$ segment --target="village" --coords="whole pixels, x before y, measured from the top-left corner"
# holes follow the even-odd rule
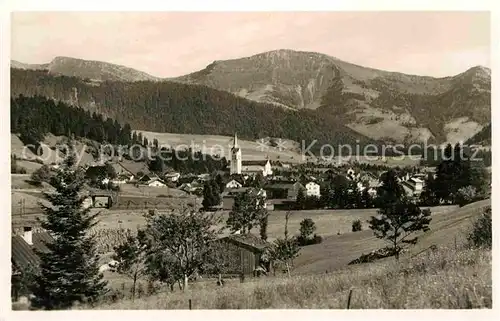
[[[270,222],[277,221],[285,211],[293,211],[297,217],[303,217],[312,211],[322,211],[320,216],[312,214],[316,221],[335,216],[335,211],[344,211],[342,215],[353,215],[352,222],[357,218],[358,210],[376,208],[375,202],[384,174],[395,169],[378,165],[362,164],[349,162],[341,165],[319,165],[312,163],[288,163],[277,160],[245,160],[235,133],[228,168],[210,173],[195,174],[188,172],[181,173],[167,168],[162,172],[152,171],[143,163],[127,163],[135,165],[133,170],[117,159],[89,162],[83,168],[87,182],[86,195],[83,207],[105,212],[99,212],[98,220],[110,221],[109,229],[117,233],[122,230],[122,220],[129,216],[143,217],[136,212],[178,210],[187,204],[203,210],[224,213],[234,210],[235,202],[239,195],[253,193],[263,198],[265,210],[269,213]],[[51,239],[50,235],[42,229],[36,220],[41,210],[24,208],[18,215],[13,211],[13,264],[21,270],[36,267],[39,258],[34,252],[46,249],[44,242]],[[269,264],[259,260],[267,243],[252,233],[241,235],[238,230],[222,237],[239,250],[234,252],[237,257],[243,255],[232,274],[238,276],[241,270],[246,275],[254,275],[258,270],[266,274],[271,272]],[[426,178],[431,177],[436,178],[435,167],[396,167],[397,179],[408,199],[420,205]],[[217,186],[216,197],[221,202],[207,206],[203,202],[212,183]],[[107,244],[101,252],[106,255],[123,240],[121,236],[109,241],[103,241]],[[101,263],[101,272],[116,271],[116,260],[110,259]],[[52,172],[61,169],[59,164],[47,166]],[[179,205],[178,200],[187,200],[183,205]],[[116,217],[114,222],[106,217]],[[334,193],[340,194],[335,200]],[[318,231],[324,231],[324,227],[320,227]],[[278,235],[270,235],[272,240]]]

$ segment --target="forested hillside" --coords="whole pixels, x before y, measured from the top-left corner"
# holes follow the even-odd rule
[[[131,140],[131,128],[129,124],[121,125],[115,120],[108,118],[104,120],[103,116],[78,108],[73,107],[61,102],[55,102],[51,99],[39,96],[28,97],[22,96],[11,98],[11,132],[19,134],[22,141],[26,144],[32,144],[36,145],[41,142],[46,134],[51,133],[57,136],[66,135],[73,135],[77,137],[87,138],[101,143],[105,142],[113,144],[129,144]]]
[[[243,139],[256,139],[269,136],[280,137],[307,142],[316,140],[334,145],[354,143],[358,140],[361,144],[373,141],[353,131],[334,115],[310,110],[291,111],[237,97],[229,93],[198,85],[190,85],[171,82],[153,82],[149,81],[131,82],[107,82],[97,83],[73,77],[49,75],[46,71],[11,69],[11,97],[41,95],[111,117],[122,123],[129,123],[134,129],[164,132],[197,134],[232,135],[235,131]]]

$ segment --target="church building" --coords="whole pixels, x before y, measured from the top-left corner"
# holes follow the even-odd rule
[[[235,133],[234,139],[234,143],[231,151],[230,174],[232,175],[234,174],[255,175],[259,173],[265,177],[271,175],[273,173],[269,159],[263,160],[254,160],[242,161],[242,153],[240,148],[237,142],[237,136]]]

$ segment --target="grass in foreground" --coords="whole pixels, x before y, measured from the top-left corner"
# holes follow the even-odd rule
[[[192,309],[291,309],[295,308],[316,309],[346,309],[349,290],[353,289],[350,309],[393,309],[440,308],[444,309],[473,308],[492,308],[491,252],[486,250],[458,250],[441,248],[439,252],[424,254],[416,258],[401,260],[398,264],[393,258],[377,263],[350,267],[333,273],[317,275],[297,276],[290,278],[274,278],[270,277],[242,284],[233,282],[220,289],[211,283],[201,286],[195,284],[185,292],[162,293],[154,296],[137,299],[133,302],[129,300],[124,300],[114,303],[103,303],[96,309],[188,309],[188,299],[192,299]]]

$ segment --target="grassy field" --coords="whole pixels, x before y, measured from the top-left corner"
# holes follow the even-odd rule
[[[64,154],[51,149],[51,147],[55,147],[57,143],[62,141],[66,137],[62,136],[55,136],[51,134],[46,135],[41,147],[43,152],[41,156],[36,155],[23,144],[18,135],[14,134],[11,134],[11,154],[15,155],[20,159],[31,160],[40,159],[46,164],[50,164],[54,162],[59,162],[64,158]],[[81,142],[76,142],[76,151],[82,165],[93,161],[93,156],[82,149],[85,147]],[[30,170],[34,170],[39,166],[26,164],[30,162],[19,162],[18,164]]]
[[[144,131],[137,131],[142,133],[143,137],[147,137],[149,141],[153,141],[154,138],[158,139],[160,145],[170,146],[177,147],[175,146],[185,145],[189,146],[194,145],[199,145],[198,150],[205,148],[205,153],[212,154],[211,149],[214,153],[218,153],[230,160],[230,150],[233,144],[233,136],[207,135],[196,135],[152,132]],[[260,160],[265,159],[267,155],[272,160],[279,160],[294,163],[302,162],[302,156],[297,152],[302,146],[298,143],[290,140],[282,139],[281,150],[277,148],[260,144],[258,141],[250,141],[238,139],[238,144],[242,151],[243,160]]]
[[[213,282],[205,282],[191,285],[186,292],[176,291],[172,293],[167,292],[137,299],[133,302],[128,298],[114,303],[105,302],[94,308],[122,310],[129,309],[187,309],[190,298],[194,309],[345,309],[349,293],[352,288],[351,309],[417,309],[426,308],[447,309],[470,308],[492,308],[491,251],[475,250],[447,248],[441,248],[438,252],[410,259],[404,258],[397,262],[393,259],[365,265],[353,266],[331,273],[319,275],[294,275],[290,278],[282,277],[265,277],[246,283],[231,282],[221,288],[215,286]]]
[[[326,237],[321,244],[311,245],[303,248],[300,255],[295,262],[297,273],[323,273],[326,271],[332,271],[345,266],[351,261],[362,255],[388,244],[376,238],[368,227],[364,225],[364,230],[360,232],[348,233]],[[416,246],[411,249],[410,255],[418,252],[429,247],[434,244],[439,247],[444,246],[454,246],[456,236],[458,244],[462,242],[467,230],[471,224],[472,219],[482,212],[483,209],[491,204],[490,200],[486,200],[465,206],[461,208],[447,211],[442,208],[440,212],[435,209],[431,209],[433,214],[430,226],[430,231],[420,237],[420,241]]]

